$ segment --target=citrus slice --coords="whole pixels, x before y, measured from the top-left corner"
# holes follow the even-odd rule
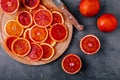
[[[57,11],[53,11],[52,13],[53,17],[53,21],[52,24],[59,23],[65,24],[64,23],[64,19],[61,13]]]
[[[53,19],[52,13],[48,10],[44,9],[40,9],[36,11],[36,14],[35,12],[33,19],[34,17],[34,20],[35,24],[36,24],[43,28],[46,27],[47,27],[52,23]]]
[[[48,35],[48,30],[46,28],[42,28],[36,25],[35,25],[31,27],[30,32],[30,39],[33,41],[38,43],[43,42],[47,39]]]
[[[39,44],[42,46],[43,50],[43,55],[41,59],[42,60],[49,60],[54,56],[55,52],[54,48],[50,45],[50,44],[44,43]]]
[[[30,12],[26,11],[20,11],[17,16],[17,20],[19,24],[20,25],[24,28],[27,28],[31,26],[33,21],[32,20],[32,16]]]
[[[6,23],[4,27],[4,31],[7,36],[13,35],[16,36],[21,36],[23,32],[24,29],[18,24],[16,20],[10,20],[7,22]]]
[[[63,58],[62,63],[62,68],[66,73],[71,74],[75,74],[80,71],[80,70],[82,66],[82,62],[80,58],[78,58],[80,57],[74,54],[69,54]]]
[[[25,56],[30,52],[31,46],[28,40],[24,38],[17,38],[17,39],[13,41],[12,46],[11,48],[13,53],[18,56],[21,57]]]
[[[65,40],[67,38],[68,34],[68,30],[66,26],[60,23],[57,23],[51,26],[53,27],[50,29],[50,35],[53,40],[57,42],[61,42]]]
[[[7,48],[7,49],[11,51],[11,46],[13,41],[19,37],[15,36],[8,36],[5,41],[5,45]]]
[[[80,41],[80,47],[82,51],[86,54],[90,55],[94,54],[98,52],[100,48],[100,42],[98,38],[94,35],[87,35],[83,37]]]
[[[27,28],[24,32],[23,37],[26,38],[31,44],[32,40],[30,38],[30,31],[29,33],[30,29],[31,28]]]
[[[3,12],[10,14],[14,13],[18,10],[19,6],[19,0],[0,0],[1,10],[2,8]]]
[[[34,61],[39,61],[43,55],[43,51],[42,47],[38,44],[36,43],[32,43],[31,46],[31,50],[29,54],[27,56],[29,60]]]
[[[39,5],[40,1],[41,0],[23,0],[23,3],[26,8],[30,9],[34,9]]]

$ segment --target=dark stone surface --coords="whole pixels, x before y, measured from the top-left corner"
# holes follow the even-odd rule
[[[75,16],[80,23],[85,25],[85,30],[83,31],[78,31],[74,29],[72,40],[69,47],[66,51],[60,58],[49,64],[41,66],[30,66],[19,63],[14,60],[7,55],[1,47],[0,50],[0,80],[120,80],[120,38],[120,25],[119,23],[117,29],[113,32],[109,33],[104,33],[99,31],[96,25],[96,21],[99,16],[104,13],[111,13],[115,15],[117,17],[118,21],[119,22],[120,22],[120,0],[100,0],[101,4],[101,10],[97,16],[90,18],[83,17],[79,12],[78,8],[80,0],[63,0],[73,15],[75,15]],[[96,54],[91,56],[85,55],[79,48],[79,40],[84,36],[88,34],[92,34],[97,35],[101,42],[101,47],[100,51]],[[80,72],[74,75],[71,75],[67,74],[62,70],[61,65],[61,61],[66,54],[68,54],[69,53],[74,53],[80,56],[82,60],[83,64],[82,68]]]

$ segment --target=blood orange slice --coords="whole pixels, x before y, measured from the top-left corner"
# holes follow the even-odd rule
[[[61,13],[57,11],[53,11],[52,13],[53,17],[53,21],[52,24],[59,23],[65,24],[64,23],[64,19]]]
[[[47,39],[48,35],[48,32],[46,28],[42,28],[36,25],[35,25],[31,27],[30,32],[30,39],[33,41],[38,43],[43,42]]]
[[[41,0],[23,0],[23,3],[26,8],[30,9],[34,9],[39,5],[40,1]]]
[[[80,57],[74,54],[69,54],[63,58],[62,63],[62,67],[65,72],[69,74],[75,74],[80,71],[81,67],[82,67],[82,63],[80,58],[78,58]]]
[[[19,0],[0,0],[1,10],[2,8],[3,12],[10,14],[14,13],[18,10],[19,6]]]
[[[33,19],[34,17],[34,20],[35,24],[36,24],[43,28],[46,27],[47,27],[52,23],[53,19],[52,13],[48,10],[42,9],[40,9],[36,11],[36,14],[35,12]]]
[[[90,55],[94,54],[98,52],[100,48],[100,42],[98,38],[94,35],[87,35],[83,37],[80,41],[80,47],[82,51],[86,54]]]
[[[67,38],[68,34],[68,30],[66,26],[60,23],[55,23],[57,24],[54,24],[50,30],[50,34],[51,38],[57,42],[61,42],[65,40]]]
[[[28,40],[24,38],[17,38],[17,39],[13,41],[12,46],[11,48],[13,53],[18,56],[21,57],[25,56],[30,52],[31,46]]]
[[[39,61],[43,55],[43,51],[42,47],[38,44],[36,43],[32,43],[31,46],[31,50],[29,54],[27,55],[28,59],[30,59],[32,61]]]
[[[40,45],[42,46],[43,50],[43,55],[41,59],[42,60],[49,60],[54,56],[55,52],[54,48],[50,45],[46,43],[41,43]]]
[[[24,28],[27,28],[31,26],[33,21],[32,20],[32,16],[30,12],[26,11],[20,11],[17,16],[17,20],[19,24],[20,25]]]
[[[7,36],[13,35],[16,36],[21,36],[23,32],[24,29],[18,24],[16,20],[10,20],[5,24],[4,29],[4,31]]]
[[[11,51],[11,46],[13,41],[19,37],[16,36],[10,36],[6,38],[5,43],[6,48]]]

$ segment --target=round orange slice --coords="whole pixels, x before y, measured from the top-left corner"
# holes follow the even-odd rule
[[[30,12],[26,11],[20,11],[17,16],[17,20],[19,24],[20,25],[24,28],[27,28],[31,26],[33,21],[32,20],[32,16]]]
[[[7,48],[7,49],[11,51],[11,46],[13,41],[19,37],[15,36],[8,36],[5,41],[5,45]]]
[[[80,70],[82,66],[82,62],[80,58],[78,58],[80,57],[74,54],[69,54],[63,58],[62,63],[62,68],[66,73],[71,74],[75,74],[80,71]]]
[[[23,34],[23,30],[24,30],[17,22],[16,20],[10,20],[5,24],[4,29],[4,31],[7,36],[13,36],[11,35],[17,36],[21,36]]]
[[[31,50],[29,54],[27,56],[29,60],[34,61],[39,61],[43,55],[43,51],[42,47],[38,44],[36,43],[32,43],[31,46]]]
[[[66,26],[60,23],[57,23],[51,26],[53,27],[50,29],[50,36],[53,40],[57,42],[61,42],[65,40],[67,38],[68,34],[68,30]]]
[[[64,23],[64,19],[61,13],[57,11],[53,11],[52,13],[53,17],[53,21],[52,24],[59,23],[65,24]]]
[[[39,5],[40,1],[41,0],[23,0],[23,3],[26,8],[30,9],[34,9]]]
[[[3,12],[10,14],[15,13],[19,8],[19,0],[0,0],[1,10],[2,8]]]
[[[24,38],[17,38],[17,39],[13,41],[12,46],[11,48],[13,53],[18,56],[20,57],[24,57],[25,56],[30,52],[31,48],[31,46],[28,40]]]
[[[39,44],[42,46],[43,50],[43,55],[41,59],[42,60],[49,60],[54,56],[55,52],[54,48],[50,45],[50,44],[44,43]]]
[[[48,30],[46,28],[42,28],[36,25],[35,25],[31,27],[30,32],[30,39],[35,42],[39,43],[43,42],[47,39],[48,35]]]
[[[98,52],[100,48],[100,42],[98,38],[94,35],[87,35],[83,37],[80,41],[80,47],[82,51],[86,54],[90,55],[94,54]]]
[[[52,23],[53,19],[52,13],[48,10],[44,9],[41,9],[37,10],[33,17],[34,19],[35,24],[36,24],[43,28],[46,27],[47,27]]]

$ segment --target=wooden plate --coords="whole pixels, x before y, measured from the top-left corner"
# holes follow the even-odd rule
[[[73,27],[68,18],[63,14],[65,20],[65,24],[68,28],[69,33],[67,38],[64,42],[58,43],[55,45],[55,54],[53,58],[47,61],[43,61],[41,60],[36,62],[32,62],[30,61],[25,57],[19,57],[15,55],[8,51],[6,51],[8,55],[17,61],[23,63],[23,64],[34,65],[41,65],[49,63],[55,60],[61,56],[68,47],[70,43],[72,36],[73,31]],[[3,50],[7,50],[4,48],[4,44],[5,36],[3,30],[3,28],[6,22],[7,21],[11,19],[15,18],[16,14],[11,14],[13,15],[4,14],[0,9],[0,40],[1,46],[5,49]],[[62,13],[56,6],[52,1],[48,0],[41,0],[44,5],[51,11],[56,10],[61,12]]]

